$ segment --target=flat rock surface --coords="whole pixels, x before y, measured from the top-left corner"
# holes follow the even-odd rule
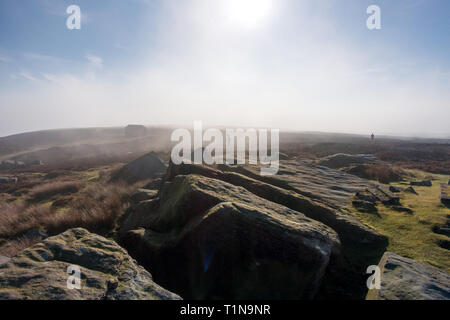
[[[351,201],[351,199],[356,192],[367,189],[375,189],[377,184],[350,174],[337,170],[314,164],[312,161],[302,160],[292,160],[288,161],[280,161],[280,167],[277,175],[264,177],[259,176],[260,167],[254,166],[236,167],[235,170],[244,174],[251,174],[252,178],[259,179],[272,184],[294,191],[335,208],[340,208],[348,205]]]
[[[382,163],[382,161],[373,155],[369,154],[361,154],[353,155],[347,154],[340,153],[332,155],[323,158],[319,160],[318,165],[324,166],[335,169],[347,167],[353,165],[357,165],[369,163]]]
[[[23,251],[14,257],[9,262],[0,265],[0,300],[5,299],[62,300],[127,300],[142,299],[147,300],[180,299],[178,296],[164,289],[153,282],[151,274],[141,267],[130,257],[126,251],[114,242],[98,235],[91,233],[84,229],[76,228],[45,240]],[[80,267],[81,275],[81,289],[68,289],[67,282],[69,276],[68,267],[74,265]]]
[[[381,270],[381,286],[380,290],[372,290],[369,292],[368,299],[385,300],[450,300],[450,275],[447,273],[427,263],[403,257],[391,252],[386,252],[380,261],[379,266]]]

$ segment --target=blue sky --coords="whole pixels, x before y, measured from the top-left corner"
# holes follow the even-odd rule
[[[449,137],[450,97],[450,2],[445,0],[320,0],[98,0],[94,1],[80,0],[1,0],[0,5],[0,136],[21,132],[53,128],[124,125],[128,123],[192,125],[193,120],[201,120],[207,125],[275,127],[282,129]],[[381,8],[382,30],[368,30],[366,26],[366,8],[373,3]],[[66,8],[73,4],[80,6],[82,13],[81,30],[67,30],[66,25]]]

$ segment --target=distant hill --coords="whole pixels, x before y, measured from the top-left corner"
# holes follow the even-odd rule
[[[126,127],[88,128],[50,130],[18,134],[0,138],[0,160],[13,160],[22,161],[27,163],[39,161],[49,165],[58,165],[67,161],[76,161],[80,159],[98,160],[107,157],[109,162],[126,157],[127,159],[135,155],[140,156],[151,151],[167,153],[173,144],[169,139],[174,128],[166,127],[147,127],[132,125],[127,128],[137,128],[139,132],[127,132]],[[363,135],[336,133],[310,132],[280,132],[280,151],[290,156],[315,159],[339,153],[352,154],[372,154],[385,161],[401,165],[406,168],[417,169],[435,173],[449,173],[450,163],[450,139],[444,139],[391,137],[385,136],[375,136],[375,140],[371,140],[369,135]]]
[[[123,137],[123,128],[81,128],[79,129],[60,129],[23,133],[0,138],[0,157],[33,149],[69,144],[85,141],[98,142],[104,142],[111,141]]]
[[[110,127],[108,128],[88,128],[66,129],[60,129],[23,133],[0,138],[0,159],[8,159],[34,158],[47,161],[57,152],[62,152],[79,154],[113,152],[113,153],[128,152],[132,152],[135,148],[141,149],[146,144],[137,140],[150,140],[145,138],[151,138],[154,144],[164,138],[169,139],[171,130],[161,128],[148,128],[145,136],[130,138],[125,135],[125,127]],[[129,148],[123,148],[124,145],[129,145]],[[50,152],[46,157],[45,152]]]

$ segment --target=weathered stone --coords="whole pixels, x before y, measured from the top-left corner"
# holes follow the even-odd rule
[[[339,255],[340,245],[337,235],[332,229],[321,223],[308,218],[301,213],[257,196],[242,187],[233,185],[226,182],[197,175],[178,175],[166,181],[160,193],[160,201],[144,201],[128,214],[121,231],[123,245],[150,270],[158,282],[187,298],[193,299],[212,298],[229,298],[238,299],[261,298],[312,298],[319,289],[321,281],[332,255]]]
[[[283,189],[289,190],[332,208],[337,209],[348,206],[356,192],[367,189],[372,190],[376,188],[377,184],[350,174],[341,171],[319,166],[310,161],[304,160],[291,160],[287,161],[280,161],[279,171],[276,175],[270,176],[260,176],[260,167],[255,165],[237,166],[220,165],[218,168],[223,171],[232,171]]]
[[[378,290],[374,289],[369,291],[367,299],[384,300],[450,300],[450,275],[442,270],[424,262],[418,261],[400,256],[391,252],[386,252],[380,261],[379,265],[381,272],[381,288]]]
[[[388,205],[400,205],[400,198],[397,196],[391,193],[390,190],[383,185],[378,185],[374,191],[374,193],[380,200],[383,204]]]
[[[224,171],[217,170],[206,166],[184,164],[176,166],[170,165],[167,175],[171,180],[178,175],[183,175],[196,174],[207,177],[224,181],[243,188],[260,197],[287,207],[293,210],[300,212],[310,218],[321,222],[332,228],[338,233],[341,240],[360,244],[369,244],[383,243],[387,238],[378,234],[373,230],[362,225],[358,220],[351,216],[329,206],[323,201],[318,201],[298,193],[293,190],[288,190],[253,178],[245,175],[248,171],[242,170],[242,174],[231,171],[233,168],[223,165],[221,167]],[[304,177],[300,176],[299,180]]]
[[[411,186],[425,186],[430,187],[432,186],[432,182],[429,180],[424,180],[422,181],[412,181],[410,182]]]
[[[382,161],[376,157],[370,154],[361,154],[355,155],[345,154],[339,153],[322,158],[318,163],[319,165],[335,169],[341,168],[348,167],[352,165],[356,165],[370,163],[381,163]]]
[[[166,166],[156,153],[151,152],[127,164],[123,167],[111,177],[111,181],[117,181],[121,180],[131,184],[140,181],[148,179],[154,178],[165,173],[166,169]]]
[[[377,209],[375,204],[372,202],[361,200],[356,200],[352,201],[352,203],[353,206],[358,209],[358,211],[370,213],[377,213]]]
[[[0,266],[0,299],[64,300],[135,299],[180,299],[177,295],[173,294],[154,283],[150,274],[133,260],[125,250],[112,241],[82,229],[78,228],[69,230],[57,236],[51,237],[19,253],[8,262]],[[73,265],[79,266],[81,270],[81,290],[67,288],[68,267]],[[107,284],[112,282],[118,284],[113,287]]]
[[[448,206],[449,204],[450,206],[450,187],[447,187],[449,186],[445,184],[441,184],[440,193],[440,199],[443,204]]]
[[[159,192],[156,190],[138,189],[131,194],[130,198],[132,202],[136,204],[137,203],[155,198]]]
[[[327,275],[336,276],[331,280],[326,282],[328,287],[336,288],[335,292],[328,291],[325,297],[321,292],[321,297],[326,299],[337,296],[354,299],[365,295],[366,289],[363,276],[368,263],[377,263],[384,252],[387,245],[387,238],[361,223],[357,219],[341,210],[328,205],[328,199],[329,193],[336,192],[333,179],[337,176],[342,177],[344,182],[352,184],[354,182],[358,189],[360,186],[376,188],[375,184],[364,182],[359,178],[326,168],[326,173],[321,169],[303,162],[291,161],[287,162],[283,161],[279,163],[281,169],[277,176],[268,178],[259,176],[259,169],[250,167],[219,165],[220,170],[205,166],[188,164],[169,167],[166,177],[170,180],[179,175],[195,174],[224,181],[244,188],[257,196],[284,206],[301,213],[312,219],[323,223],[335,230],[338,234],[342,244],[344,257],[332,260]],[[311,188],[314,192],[311,197],[298,192],[298,187],[302,187],[302,182],[311,180]],[[343,200],[352,197],[353,185],[338,193]],[[155,207],[155,201],[141,204],[147,207]],[[338,275],[342,272],[346,274],[345,279]],[[339,267],[339,272],[331,271]],[[362,252],[365,259],[360,258]],[[316,174],[315,178],[311,174]]]
[[[379,198],[378,198],[374,195],[371,193],[367,191],[363,192],[357,192],[355,195],[356,198],[364,201],[373,203],[374,205],[378,200],[379,202]]]
[[[404,207],[400,205],[395,205],[390,207],[392,208],[392,209],[399,212],[404,212],[409,214],[413,214],[413,211],[409,208]]]
[[[398,193],[401,192],[401,189],[397,187],[393,186],[389,186],[389,190],[394,193]]]
[[[439,239],[437,242],[438,246],[444,249],[449,250],[450,250],[450,240]]]
[[[418,194],[413,187],[412,188],[411,186],[406,188],[405,187],[404,192],[415,194],[417,195]]]
[[[448,222],[446,226],[434,226],[432,229],[432,231],[439,234],[446,235],[448,237],[450,237],[450,226]]]

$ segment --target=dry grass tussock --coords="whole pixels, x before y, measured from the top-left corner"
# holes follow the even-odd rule
[[[40,201],[46,199],[48,199],[54,196],[59,195],[74,193],[78,192],[81,187],[81,183],[73,181],[58,181],[56,182],[48,183],[35,186],[30,192],[29,195],[32,199],[36,201]]]
[[[0,247],[0,255],[2,255],[8,257],[12,257],[23,250],[43,240],[39,237],[20,237],[9,242],[5,245]]]
[[[84,190],[75,195],[73,200],[68,208],[58,209],[52,208],[50,204],[29,204],[25,202],[0,203],[0,238],[16,241],[16,247],[22,247],[27,244],[25,240],[19,241],[19,238],[23,236],[28,230],[36,228],[43,229],[50,235],[58,234],[68,229],[76,227],[82,227],[94,232],[105,235],[111,233],[114,229],[119,218],[125,211],[129,203],[129,196],[136,187],[120,184],[110,184],[94,183],[88,185]],[[46,186],[43,190],[48,190]]]

